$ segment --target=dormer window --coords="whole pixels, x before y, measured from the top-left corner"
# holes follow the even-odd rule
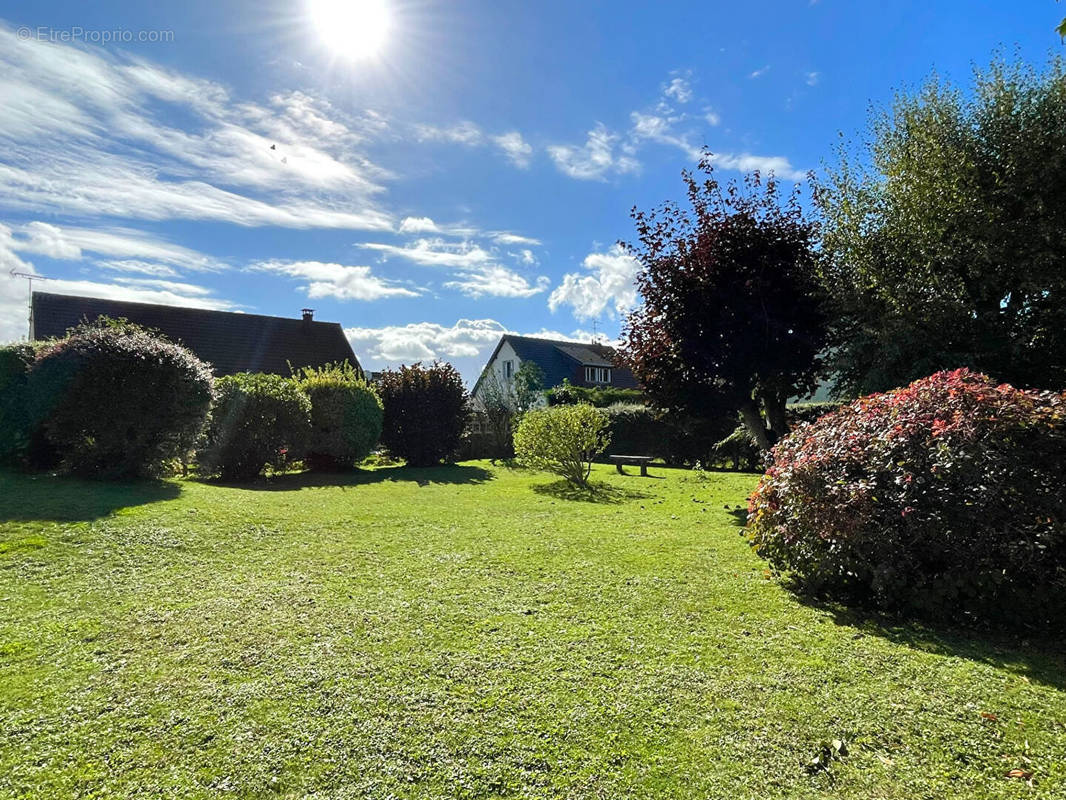
[[[608,367],[599,367],[585,366],[585,379],[587,383],[602,384],[607,384],[611,383],[611,369]]]

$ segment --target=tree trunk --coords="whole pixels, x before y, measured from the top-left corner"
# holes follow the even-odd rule
[[[767,451],[772,447],[766,425],[754,401],[749,401],[744,404],[739,409],[743,422],[755,441],[760,450]]]
[[[786,412],[786,406],[787,398],[780,394],[764,394],[762,399],[771,432],[771,441],[774,445],[788,434],[788,426]]]

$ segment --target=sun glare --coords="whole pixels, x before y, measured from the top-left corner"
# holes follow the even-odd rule
[[[376,55],[384,45],[390,24],[389,11],[385,0],[309,0],[309,11],[313,24],[327,46],[339,56],[353,60]]]

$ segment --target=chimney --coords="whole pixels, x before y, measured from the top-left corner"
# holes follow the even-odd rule
[[[314,309],[308,308],[304,308],[301,310],[303,323],[305,328],[310,326],[310,324],[313,320]]]

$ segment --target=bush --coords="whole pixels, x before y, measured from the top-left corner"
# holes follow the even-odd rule
[[[301,457],[311,436],[311,402],[295,380],[271,374],[242,373],[221,378],[216,383],[217,397],[198,458],[200,469],[206,475],[216,475],[228,480],[246,480],[256,477],[266,465],[280,466],[288,460]]]
[[[104,320],[74,328],[68,337],[43,345],[26,377],[24,443],[29,451],[23,454],[40,467],[48,460],[39,442],[42,435],[54,455],[54,465],[71,472],[96,477],[126,477],[158,474],[169,461],[183,458],[191,449],[204,424],[211,402],[213,381],[209,367],[186,348],[129,323]]]
[[[382,428],[382,404],[376,393],[354,369],[346,362],[317,369],[305,368],[298,375],[299,385],[311,401],[311,434],[305,461],[313,469],[334,469],[350,467],[366,458],[377,444]]]
[[[10,464],[15,463],[23,450],[31,427],[27,412],[27,402],[26,387],[30,368],[35,358],[35,353],[32,345],[25,343],[0,346],[0,463]]]
[[[1055,618],[1061,626],[1066,608],[1066,494],[1062,472],[1066,459],[1066,395],[1022,391],[965,370],[938,373],[900,390],[863,398],[796,430],[774,448],[773,463],[750,500],[748,534],[751,544],[778,570],[789,574],[800,590],[929,617],[1010,618],[1014,624],[1041,624]]]
[[[617,404],[642,404],[644,399],[642,393],[635,389],[627,389],[609,386],[597,387],[584,387],[572,385],[567,378],[562,384],[547,391],[545,396],[549,405],[567,405],[586,404],[600,408],[604,408]]]
[[[603,410],[607,415],[610,438],[609,452],[613,454],[640,455],[649,455],[666,458],[667,447],[671,434],[670,426],[657,411],[644,405],[629,403],[616,403]]]
[[[610,444],[609,417],[606,411],[583,404],[550,407],[528,411],[520,420],[514,435],[515,452],[519,460],[528,467],[554,473],[561,476],[575,486],[582,487],[587,485],[592,460]]]
[[[467,399],[461,376],[451,364],[439,363],[424,367],[417,363],[412,366],[383,372],[378,387],[384,408],[382,442],[392,455],[406,460],[411,466],[428,466],[453,458],[459,449],[468,414]]]

